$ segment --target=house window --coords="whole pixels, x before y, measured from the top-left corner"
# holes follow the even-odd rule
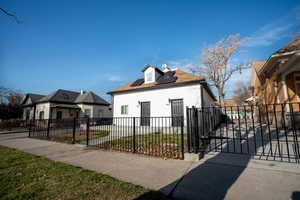
[[[56,115],[56,119],[58,119],[58,120],[62,119],[62,111],[57,111]]]
[[[121,114],[123,115],[128,114],[128,105],[122,105],[121,108]]]
[[[299,74],[295,74],[294,78],[295,82],[295,88],[298,99],[299,101],[300,97],[300,74],[298,73]]]
[[[152,82],[153,80],[153,73],[152,72],[148,72],[146,75],[147,82]]]
[[[26,120],[29,120],[30,118],[30,110],[26,110]]]
[[[99,109],[98,112],[98,117],[102,117],[103,115],[104,110],[103,109]]]
[[[87,117],[91,117],[91,109],[85,109],[84,112],[85,116]]]
[[[40,111],[39,114],[39,119],[44,119],[44,111]]]

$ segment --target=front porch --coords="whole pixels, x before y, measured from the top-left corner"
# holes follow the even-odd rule
[[[50,119],[56,119],[58,120],[63,119],[78,118],[81,110],[79,106],[70,104],[53,104],[55,105],[50,105],[50,109],[49,116]]]

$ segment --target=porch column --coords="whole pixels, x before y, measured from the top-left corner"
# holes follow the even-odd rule
[[[33,120],[37,119],[36,118],[36,105],[34,105],[34,107]]]
[[[284,98],[285,102],[288,103],[289,103],[288,90],[286,82],[286,77],[285,73],[282,77],[282,78],[281,82],[283,86]],[[290,110],[289,106],[286,106],[286,111],[289,112],[290,112]]]
[[[50,106],[49,111],[49,119],[52,119],[52,112],[53,110]]]
[[[279,95],[278,91],[279,93],[278,86],[278,81],[276,80],[272,82],[274,83],[273,84],[275,92],[275,96],[274,103],[278,103],[279,105],[280,101],[279,99]]]

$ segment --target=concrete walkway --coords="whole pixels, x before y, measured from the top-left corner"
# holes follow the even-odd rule
[[[203,160],[197,161],[166,160],[127,153],[112,152],[92,149],[88,149],[84,146],[80,145],[71,145],[41,140],[27,138],[27,133],[20,133],[16,134],[8,134],[0,135],[0,145],[16,149],[53,160],[68,163],[72,165],[103,173],[121,180],[156,190],[160,190],[166,194],[171,194],[175,197],[187,199],[275,199],[300,199],[300,165],[280,162],[253,160],[246,156],[226,154],[219,154],[207,155]]]

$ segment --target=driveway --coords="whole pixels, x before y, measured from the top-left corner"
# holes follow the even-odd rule
[[[200,161],[192,160],[188,161],[174,160],[165,160],[158,158],[149,157],[128,153],[112,152],[92,149],[88,149],[82,145],[72,145],[28,138],[26,133],[10,134],[0,135],[0,145],[16,149],[53,160],[63,162],[112,176],[112,177],[148,188],[161,191],[172,196],[181,198],[194,200],[203,199],[299,199],[300,189],[300,164],[271,161],[254,160],[247,156],[227,154],[210,154]]]

